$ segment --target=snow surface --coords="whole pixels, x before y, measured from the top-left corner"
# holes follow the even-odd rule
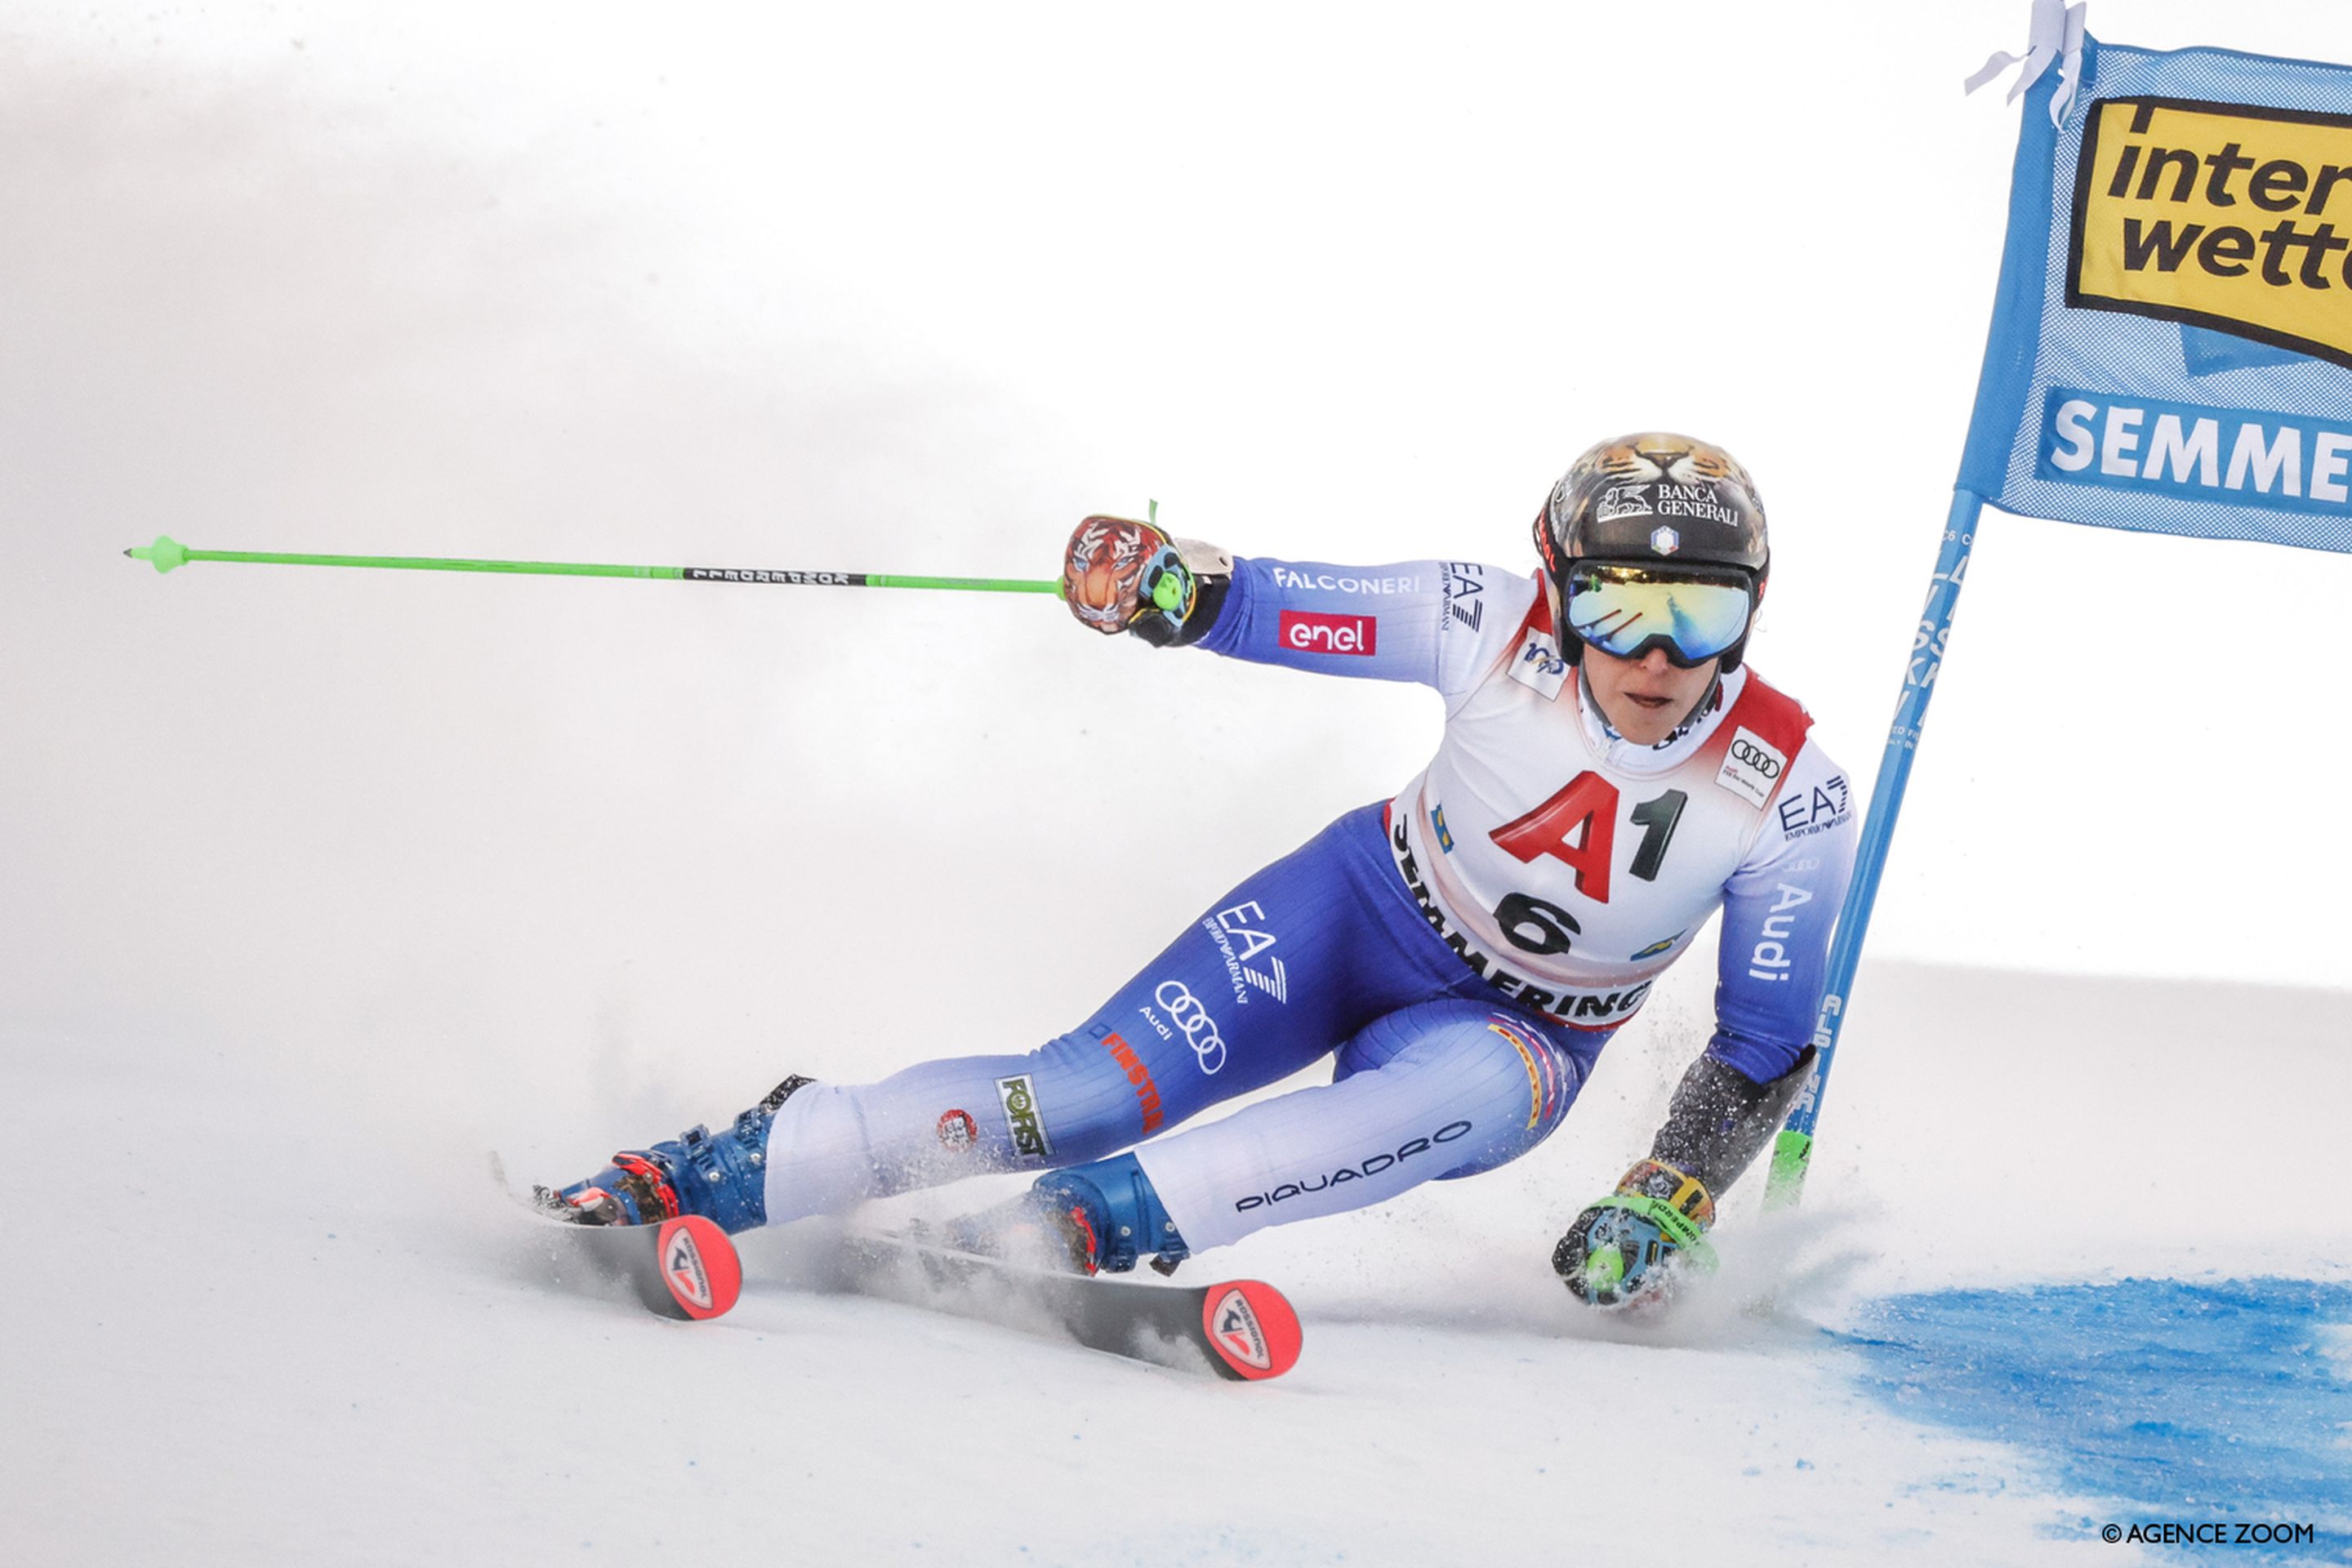
[[[22,1184],[8,1223],[20,1260],[0,1284],[5,1404],[3,1544],[11,1562],[542,1563],[761,1553],[761,1560],[1078,1563],[1551,1562],[1634,1531],[1692,1561],[2035,1563],[2073,1556],[2122,1505],[2070,1488],[2046,1455],[1912,1420],[1870,1394],[1860,1353],[1819,1331],[1896,1289],[2157,1275],[2352,1277],[2343,1233],[2293,1202],[2248,1202],[2250,1182],[2294,1184],[2296,1151],[2328,1148],[2341,1119],[2340,995],[2080,981],[1883,965],[1866,975],[1805,1211],[1768,1225],[1746,1183],[1720,1230],[1727,1268],[1715,1292],[1653,1329],[1595,1321],[1564,1297],[1545,1264],[1559,1223],[1616,1170],[1660,1108],[1686,1032],[1652,1026],[1618,1042],[1560,1137],[1518,1166],[1323,1225],[1276,1229],[1193,1267],[1281,1282],[1309,1325],[1302,1364],[1276,1384],[1234,1386],[910,1308],[773,1286],[790,1233],[746,1237],[747,1297],[721,1324],[681,1327],[547,1285],[534,1247],[482,1173],[494,1136],[520,1170],[568,1177],[604,1152],[596,1131],[491,1075],[448,1074],[431,1110],[378,1100],[369,1058],[322,1046],[304,1063],[257,1064],[168,1037],[10,1029],[0,1132]],[[68,1184],[76,1201],[29,1218],[26,1193]],[[523,1047],[547,1074],[566,1069],[563,1041]],[[1661,1020],[1705,998],[1685,972]],[[903,1040],[862,1047],[875,1071],[900,1058]],[[679,1108],[642,1132],[733,1107]]]
[[[2341,1189],[2351,993],[2197,983],[2223,975],[2342,985],[2341,728],[2326,726],[2342,629],[2286,617],[2256,660],[2162,643],[2162,679],[2082,687],[2038,637],[2084,591],[2159,610],[2192,571],[2332,605],[2351,562],[2003,521],[1985,530],[1832,1088],[1807,1208],[1765,1226],[1750,1183],[1727,1204],[1721,1289],[1649,1330],[1580,1315],[1548,1272],[1551,1239],[1639,1151],[1707,1024],[1710,953],[1695,952],[1609,1056],[1562,1132],[1520,1165],[1196,1263],[1280,1282],[1307,1316],[1306,1359],[1278,1384],[1235,1387],[907,1308],[778,1288],[790,1237],[750,1238],[751,1293],[726,1322],[689,1329],[551,1289],[482,1166],[564,1180],[621,1146],[733,1113],[789,1070],[853,1080],[939,1050],[1023,1048],[1069,1025],[1238,876],[1411,776],[1438,721],[1428,697],[1089,641],[1039,601],[194,566],[165,580],[118,552],[167,530],[194,546],[1043,574],[1070,519],[1160,495],[1181,526],[1248,552],[1337,560],[1519,556],[1542,486],[1591,437],[1653,418],[1730,438],[1775,496],[1777,580],[1754,655],[1865,777],[1911,631],[1996,266],[2000,211],[2014,120],[1949,83],[2015,32],[2021,7],[1685,7],[1660,73],[1576,68],[1624,19],[1550,5],[1446,31],[1297,11],[1174,28],[1160,12],[812,6],[698,11],[263,3],[126,9],[38,0],[0,25],[0,1563],[993,1563],[2132,1562],[2098,1525],[2218,1500],[2107,1496],[2048,1422],[1979,1419],[2002,1377],[2041,1393],[2064,1344],[1963,1341],[1945,1292],[2015,1291],[2021,1341],[2048,1300],[2137,1301],[2132,1282],[2352,1277]],[[1906,229],[1950,236],[1875,280],[1782,241],[1804,151],[1827,146]],[[1617,170],[1698,170],[1722,243],[1594,247],[1577,189]],[[2352,1341],[2317,1294],[2264,1342],[2290,1368],[2304,1458],[2352,1454]],[[2114,1316],[2097,1407],[2130,1426],[2180,1392]],[[2244,6],[2227,42],[2336,57],[2341,7]],[[2150,44],[2204,33],[2204,0],[2149,1]],[[1868,1343],[1903,1330],[1969,1410]],[[1662,300],[1703,300],[1675,352],[1658,353]],[[983,1183],[898,1205],[923,1213],[997,1195]]]

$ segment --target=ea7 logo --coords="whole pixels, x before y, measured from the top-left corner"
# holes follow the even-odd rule
[[[1236,1001],[1246,1005],[1249,999],[1245,986],[1251,986],[1286,1005],[1287,979],[1286,965],[1279,957],[1265,958],[1261,965],[1254,966],[1249,962],[1276,945],[1276,936],[1262,929],[1267,922],[1261,904],[1251,900],[1219,911],[1202,923],[1224,960]]]
[[[1279,617],[1278,637],[1281,646],[1290,650],[1325,654],[1366,657],[1375,654],[1377,647],[1377,616],[1343,615],[1284,609]]]
[[[1449,562],[1442,563],[1441,587],[1450,622],[1457,622],[1474,632],[1481,627],[1483,621],[1483,565],[1470,563]]]
[[[1809,795],[1801,794],[1781,803],[1777,813],[1783,835],[1791,838],[1828,830],[1845,819],[1849,809],[1851,794],[1845,775],[1840,774],[1811,789]]]

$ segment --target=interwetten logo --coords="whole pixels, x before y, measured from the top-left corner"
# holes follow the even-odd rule
[[[2104,100],[2086,124],[2075,189],[2066,295],[2069,306],[2120,311],[2193,323],[2352,366],[2352,233],[2338,233],[2337,218],[2352,227],[2352,117],[2153,97]]]

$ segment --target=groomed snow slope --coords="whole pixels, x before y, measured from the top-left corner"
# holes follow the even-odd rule
[[[234,1563],[714,1560],[1066,1563],[1546,1562],[1656,1542],[1681,1561],[2029,1563],[2078,1557],[2114,1503],[2055,1491],[2047,1458],[1915,1425],[1865,1394],[1854,1352],[1818,1331],[1892,1289],[2126,1276],[2352,1275],[2340,1226],[2317,1230],[2295,1204],[2246,1202],[2247,1184],[2312,1181],[2341,1117],[2340,995],[1883,966],[1868,973],[1805,1212],[1790,1224],[1762,1223],[1747,1183],[1722,1230],[1727,1268],[1716,1293],[1661,1329],[1612,1330],[1577,1310],[1545,1267],[1558,1224],[1634,1149],[1670,1083],[1687,984],[1612,1052],[1559,1138],[1519,1166],[1323,1226],[1275,1230],[1197,1265],[1283,1283],[1309,1323],[1303,1363],[1278,1384],[1225,1385],[905,1307],[763,1284],[789,1235],[747,1238],[753,1281],[723,1324],[684,1328],[548,1288],[480,1168],[492,1139],[523,1169],[566,1176],[601,1152],[600,1132],[551,1117],[525,1089],[452,1075],[437,1111],[370,1102],[373,1075],[325,1041],[309,1062],[257,1067],[165,1038],[12,1029],[1,1132],[17,1173],[0,1320],[5,1360],[0,1553],[16,1562]],[[564,1070],[553,1041],[527,1047],[547,1074]],[[1742,1306],[1777,1285],[1774,1316]],[[878,1072],[901,1048],[872,1044]]]
[[[1780,565],[1754,656],[1866,778],[1911,628],[1996,262],[2011,122],[1940,96],[2014,21],[1933,5],[1811,29],[1759,6],[1697,5],[1674,29],[1674,114],[1648,72],[1561,72],[1615,37],[1584,7],[1543,6],[1467,29],[1328,27],[1305,9],[1234,50],[1223,23],[966,6],[646,12],[235,4],[114,13],[42,2],[0,22],[0,1563],[2003,1563],[2078,1558],[2117,1509],[2018,1429],[1970,1439],[1828,1325],[1881,1333],[1892,1293],[2162,1279],[2352,1279],[2340,1205],[2348,994],[1866,964],[1804,1213],[1767,1228],[1749,1184],[1727,1205],[1723,1289],[1660,1330],[1614,1331],[1573,1310],[1546,1266],[1559,1226],[1638,1153],[1707,1021],[1710,955],[1695,953],[1610,1055],[1561,1134],[1520,1166],[1197,1263],[1281,1282],[1308,1317],[1306,1360],[1278,1384],[1234,1388],[903,1308],[772,1288],[773,1237],[733,1319],[687,1330],[546,1288],[482,1166],[565,1180],[620,1146],[731,1114],[788,1071],[867,1078],[929,1051],[1024,1048],[1070,1024],[1236,878],[1413,773],[1437,732],[1431,698],[1092,640],[1040,600],[194,566],[165,580],[118,552],[167,530],[194,546],[1041,575],[1087,510],[1142,508],[1251,554],[1519,561],[1540,488],[1591,437],[1652,418],[1719,433],[1769,479]],[[2158,605],[2199,570],[2329,595],[2344,563],[2016,525],[1986,531],[1872,950],[2061,968],[2160,965],[2338,985],[2342,838],[2326,618],[2279,627],[2257,670],[2205,648],[2082,700],[2036,637],[2090,580],[2114,603]],[[1879,286],[1785,238],[1793,158],[1836,145],[1846,174],[1938,244]],[[1722,246],[1595,247],[1569,188],[1621,168],[1705,168]],[[2117,1395],[2165,1427],[2208,1388],[2123,1358]],[[2338,1378],[2305,1452],[2337,1457],[2352,1357],[2288,1349]],[[2342,56],[2279,17],[2244,16],[2232,42]],[[1704,353],[1656,353],[1661,301],[1683,300]]]

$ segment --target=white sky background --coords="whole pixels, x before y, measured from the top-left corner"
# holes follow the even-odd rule
[[[1554,476],[1594,438],[1662,426],[1724,441],[1755,470],[1773,519],[1777,573],[1755,663],[1807,703],[1857,779],[1873,777],[1958,460],[1995,279],[2017,113],[1958,79],[2024,35],[2027,4],[1313,6],[17,5],[0,16],[0,1007],[52,1020],[486,1040],[515,1027],[740,1039],[740,1061],[776,1062],[772,1033],[813,993],[1001,1015],[1010,1047],[1066,1026],[1242,873],[1412,774],[1437,732],[1428,696],[1097,644],[1047,600],[192,567],[165,582],[117,552],[166,530],[193,545],[1048,576],[1078,515],[1161,501],[1163,521],[1246,552],[1364,563],[1435,554],[1531,565],[1526,527]],[[2352,559],[1989,519],[1870,941],[1874,956],[2343,985],[2341,889],[2352,880],[2341,704]],[[2352,16],[2338,4],[2105,2],[2090,24],[2115,39],[2352,59]],[[2210,641],[2178,614],[2191,573],[2242,584],[2251,646]]]

